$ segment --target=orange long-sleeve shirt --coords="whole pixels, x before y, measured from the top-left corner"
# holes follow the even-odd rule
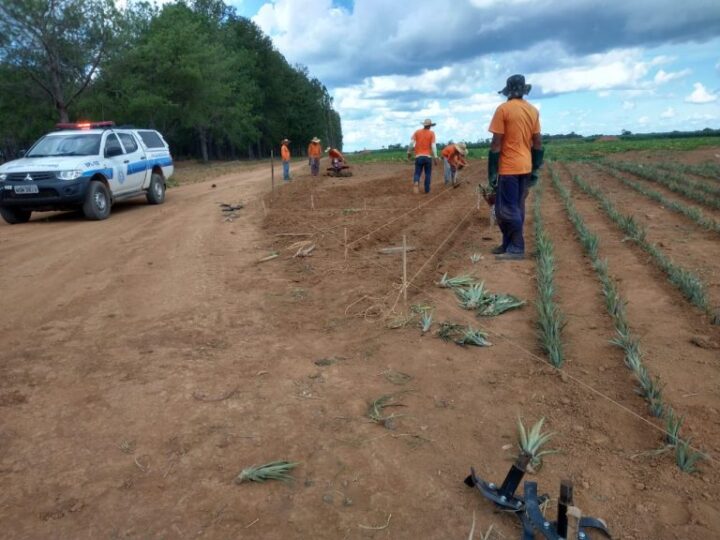
[[[289,161],[291,156],[290,151],[287,145],[283,144],[281,147],[281,159],[284,161]]]
[[[329,150],[328,155],[331,159],[338,159],[344,161],[344,157],[342,153],[336,149],[333,148]]]
[[[321,158],[322,154],[322,149],[320,144],[318,143],[313,143],[311,142],[308,147],[308,157],[313,158]]]

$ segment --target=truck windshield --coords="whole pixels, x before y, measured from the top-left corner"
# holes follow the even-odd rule
[[[54,134],[45,136],[35,143],[25,157],[45,157],[68,156],[77,156],[98,155],[100,146],[101,134],[74,134],[58,135]]]

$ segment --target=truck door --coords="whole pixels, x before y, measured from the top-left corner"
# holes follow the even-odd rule
[[[117,195],[129,191],[127,185],[126,176],[127,158],[124,153],[124,149],[115,133],[109,133],[106,138],[103,152],[103,156],[108,166],[112,168],[113,174],[110,180],[113,195]]]
[[[125,160],[123,160],[125,165],[125,181],[128,191],[137,191],[141,190],[146,178],[148,165],[145,153],[140,147],[136,139],[131,133],[116,132],[125,150]]]

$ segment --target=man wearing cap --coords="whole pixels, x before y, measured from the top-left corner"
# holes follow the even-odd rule
[[[283,171],[283,181],[290,181],[290,160],[291,156],[288,144],[291,142],[287,139],[283,139],[281,143],[281,156]]]
[[[450,143],[444,147],[441,153],[444,163],[444,179],[445,185],[451,184],[455,185],[457,171],[467,164],[464,158],[467,154],[467,148],[464,142],[460,142],[456,144]]]
[[[512,260],[523,259],[525,250],[523,231],[525,215],[525,202],[529,189],[537,183],[539,176],[538,171],[543,161],[543,153],[538,110],[522,98],[531,91],[531,85],[526,85],[524,75],[513,75],[507,79],[506,87],[499,92],[507,97],[507,101],[498,107],[488,128],[493,135],[489,154],[488,177],[491,191],[495,199],[495,212],[502,235],[502,244],[492,250],[498,260]]]
[[[320,138],[314,137],[311,141],[308,147],[308,151],[309,163],[311,171],[312,176],[318,176],[319,172],[320,159],[322,155],[322,148],[320,144]]]
[[[430,193],[432,166],[433,160],[437,161],[437,154],[435,133],[430,128],[436,125],[429,119],[425,119],[423,123],[423,128],[418,130],[412,135],[411,142],[408,148],[408,159],[411,159],[412,152],[414,149],[415,157],[415,169],[413,181],[413,187],[414,193],[419,193],[419,183],[423,170],[425,174],[424,193]]]

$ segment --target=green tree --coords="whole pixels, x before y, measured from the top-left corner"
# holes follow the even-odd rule
[[[0,33],[7,36],[0,51],[6,62],[19,68],[51,99],[61,122],[69,121],[68,108],[89,86],[107,52],[107,45],[114,28],[117,12],[113,0],[3,0],[0,4]]]

